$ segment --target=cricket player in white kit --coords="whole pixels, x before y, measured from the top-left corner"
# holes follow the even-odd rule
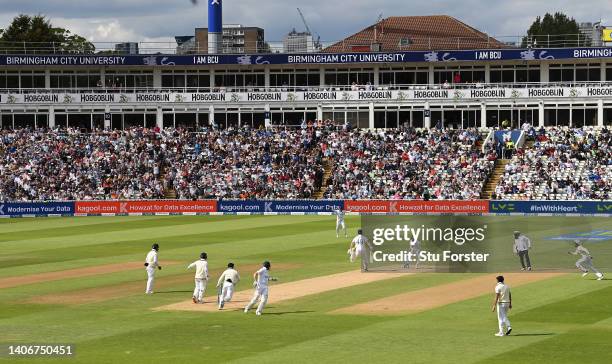
[[[192,298],[194,304],[204,303],[203,299],[209,277],[208,272],[207,253],[203,252],[200,255],[200,259],[190,264],[186,269],[191,269],[195,267],[196,270],[195,275],[195,286]]]
[[[371,256],[372,246],[367,237],[364,236],[362,229],[358,229],[358,234],[352,241],[349,248],[348,252],[350,256],[350,261],[354,262],[357,257],[361,257],[361,270],[367,272]]]
[[[156,268],[160,270],[163,268],[158,264],[158,258],[159,244],[156,243],[152,245],[152,249],[146,256],[144,265],[146,270],[148,279],[147,280],[146,290],[145,293],[148,294],[153,294],[153,289],[155,277],[155,272]]]
[[[510,334],[512,330],[511,324],[507,316],[510,309],[512,309],[512,299],[510,289],[511,288],[504,283],[504,278],[505,277],[501,276],[496,277],[497,283],[495,290],[495,299],[492,310],[493,312],[497,311],[499,330],[494,336],[506,336]],[[505,325],[506,331],[503,330]]]
[[[410,242],[410,246],[409,251],[414,259],[414,268],[417,269],[419,268],[419,263],[420,259],[419,255],[421,250],[421,243],[416,237]],[[409,268],[410,262],[406,261],[404,265],[404,268]]]
[[[244,312],[247,313],[255,303],[259,300],[259,304],[256,311],[256,315],[260,316],[261,315],[266,304],[268,299],[268,283],[270,279],[269,272],[271,265],[269,261],[265,261],[262,267],[254,273],[254,285],[255,291],[252,299],[246,307],[245,306]]]
[[[217,283],[217,289],[222,291],[219,297],[219,310],[223,309],[225,302],[230,302],[233,296],[235,287],[240,280],[240,276],[234,268],[235,264],[230,262],[227,266],[228,267],[221,275]]]
[[[568,252],[568,254],[576,255],[580,255],[581,257],[575,264],[578,269],[583,272],[582,276],[584,277],[588,275],[589,271],[595,272],[598,280],[603,280],[604,276],[601,272],[594,267],[592,261],[592,257],[589,251],[585,248],[580,240],[575,240],[574,242],[576,249],[572,252]]]
[[[333,213],[336,215],[336,237],[339,238],[339,234],[342,229],[344,230],[344,234],[345,238],[348,237],[345,222],[345,213],[342,208],[341,208],[337,210]]]

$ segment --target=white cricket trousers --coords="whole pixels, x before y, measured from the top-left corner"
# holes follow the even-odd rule
[[[414,267],[418,269],[420,261],[420,250],[411,248],[410,252],[412,253],[415,258],[414,263]]]
[[[358,255],[357,253],[357,249],[355,248],[351,249],[349,249],[349,259],[352,264],[356,259]]]
[[[590,257],[582,257],[576,262],[576,266],[577,268],[585,273],[591,271],[599,276],[601,273],[600,271],[596,269],[593,265],[592,260]]]
[[[252,299],[246,307],[245,310],[246,311],[250,310],[255,303],[259,300],[259,304],[256,311],[257,313],[261,314],[267,302],[268,298],[268,287],[262,288],[257,287],[259,288],[256,288]]]
[[[145,293],[148,294],[153,293],[153,289],[155,277],[155,268],[149,267],[146,268],[147,276],[148,276],[146,289]]]
[[[234,285],[224,285],[221,292],[220,299],[223,302],[230,302],[233,296],[234,292]]]
[[[193,295],[198,301],[202,301],[204,294],[206,289],[207,281],[206,279],[202,279],[196,278],[195,281],[195,286]]]
[[[363,247],[359,255],[361,256],[361,270],[363,271],[367,271],[369,267],[371,256],[369,248],[368,248]]]
[[[337,222],[336,227],[336,235],[339,236],[340,231],[343,229],[346,236],[346,226],[344,222],[343,221],[341,222]]]
[[[498,303],[497,306],[497,312],[499,329],[499,333],[503,334],[505,333],[504,326],[507,329],[511,327],[511,324],[507,316],[508,315],[509,307],[509,303]]]
[[[361,257],[363,250],[362,246],[360,244],[356,244],[353,249],[350,250],[350,261],[351,263],[357,260],[358,257]]]

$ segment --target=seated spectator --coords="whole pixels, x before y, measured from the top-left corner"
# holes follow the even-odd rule
[[[326,198],[353,199],[478,199],[484,183],[491,172],[494,163],[482,157],[475,147],[475,141],[481,138],[477,130],[456,131],[435,129],[418,131],[413,130],[391,130],[348,133],[330,133],[330,148],[332,157],[335,161],[326,194]]]
[[[536,141],[533,148],[516,153],[509,164],[505,168],[505,172],[496,188],[496,193],[504,199],[561,200],[600,199],[609,199],[612,186],[612,139],[606,129],[599,131],[592,128],[574,129],[560,127],[558,128],[541,128],[537,133]]]
[[[408,128],[369,131],[351,130],[347,121],[342,128],[330,120],[317,120],[295,129],[281,127],[266,129],[202,129],[195,134],[184,129],[134,128],[123,130],[97,130],[87,135],[76,129],[0,130],[0,200],[22,201],[132,199],[161,199],[169,190],[181,199],[290,199],[313,198],[316,192],[326,188],[325,197],[336,199],[478,199],[500,153],[492,149],[483,151],[475,146],[482,136],[477,129],[453,130],[438,128],[427,130]],[[504,174],[495,189],[495,197],[501,199],[609,199],[612,185],[612,136],[607,130],[556,128],[540,129],[533,148],[507,153],[516,147],[509,139],[501,152],[512,159],[505,167]],[[331,176],[324,182],[324,160],[332,166]]]

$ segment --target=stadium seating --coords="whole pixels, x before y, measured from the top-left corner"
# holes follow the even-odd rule
[[[263,199],[286,199],[311,198],[316,190],[321,188],[323,175],[322,156],[318,138],[313,129],[297,131],[279,130],[275,131],[243,129],[238,130],[231,129],[223,131],[210,130],[203,133],[189,133],[185,131],[174,131],[170,134],[163,134],[166,144],[165,163],[170,167],[165,181],[177,192],[177,197],[184,199],[204,198]]]
[[[597,130],[592,128],[574,129],[565,127],[544,129],[538,133],[533,147],[526,150],[519,151],[505,168],[505,172],[497,185],[495,194],[497,199],[524,200],[575,200],[610,199],[612,184],[612,138],[607,129]]]
[[[3,130],[0,134],[1,141],[0,186],[0,200],[75,200],[112,199],[153,199],[163,197],[164,189],[159,178],[160,166],[164,151],[160,141],[151,131],[140,129],[133,129],[120,132],[105,132],[93,134],[83,134],[75,130],[54,131],[21,129],[16,131]]]
[[[181,129],[170,129],[158,131],[152,129],[135,128],[122,131],[100,131],[87,135],[73,129],[60,131],[30,130],[1,131],[0,200],[90,200],[113,199],[153,199],[164,198],[165,190],[172,189],[180,199],[215,198],[310,198],[316,189],[321,187],[323,175],[321,150],[316,132],[312,129],[295,132],[241,129],[220,131],[206,130],[201,133],[190,133]]]
[[[335,162],[329,187],[326,194],[327,198],[354,199],[421,199],[425,198],[470,200],[479,198],[482,188],[493,168],[493,162],[486,159],[484,155],[475,148],[475,142],[480,138],[480,134],[476,129],[462,130],[392,130],[348,133],[344,132],[334,133],[330,136],[330,146],[328,154]]]
[[[480,147],[481,132],[475,129],[455,130],[381,129],[373,131],[340,129],[331,122],[303,126],[299,129],[203,129],[196,133],[181,129],[156,129],[134,128],[121,131],[99,131],[89,134],[75,129],[53,130],[0,130],[0,201],[58,200],[160,199],[169,195],[181,199],[297,199],[321,197],[333,199],[443,199],[468,200],[479,199],[484,185],[490,177],[494,168],[495,152],[483,153]],[[533,147],[519,150],[508,165],[495,190],[496,199],[540,199],[544,200],[609,199],[612,182],[611,134],[607,130],[553,128],[539,131]]]

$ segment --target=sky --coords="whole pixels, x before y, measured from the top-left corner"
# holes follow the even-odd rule
[[[537,15],[542,15],[548,12],[562,11],[580,22],[590,22],[602,20],[608,25],[612,25],[612,1],[600,0],[452,0],[415,1],[407,0],[223,0],[224,24],[241,24],[247,26],[257,26],[265,29],[266,40],[274,42],[282,40],[283,36],[294,28],[303,32],[304,27],[296,8],[301,8],[313,32],[318,33],[323,41],[328,42],[341,39],[376,22],[380,14],[384,17],[404,15],[449,15],[493,36],[518,36],[524,34]],[[207,0],[199,0],[200,5],[193,5],[190,0],[0,0],[0,28],[6,27],[14,16],[21,14],[39,14],[47,16],[55,26],[66,28],[94,42],[172,42],[175,35],[194,35],[194,27],[207,27]]]

